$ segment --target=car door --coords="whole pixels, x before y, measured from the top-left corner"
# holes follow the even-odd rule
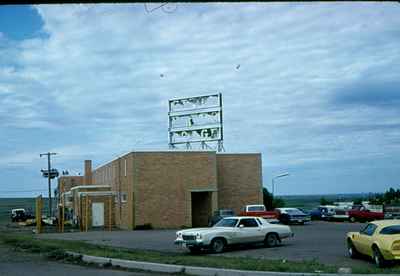
[[[239,229],[238,230],[238,241],[241,243],[252,243],[261,241],[264,239],[263,234],[261,230],[261,226],[258,223],[255,218],[244,218],[242,219],[241,219],[238,225]]]
[[[371,248],[373,243],[373,235],[377,227],[375,224],[369,223],[365,228],[361,230],[359,236],[358,234],[357,239],[355,242],[355,246],[358,251],[363,254],[371,256],[372,254]]]

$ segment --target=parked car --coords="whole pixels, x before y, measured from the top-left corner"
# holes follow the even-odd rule
[[[350,222],[354,222],[358,221],[363,222],[367,221],[380,220],[384,219],[384,213],[382,212],[371,211],[363,206],[355,206],[350,210],[348,212]]]
[[[31,218],[31,214],[30,216],[23,208],[19,208],[17,209],[12,209],[11,212],[11,221],[14,222],[24,221],[29,218]]]
[[[296,208],[277,208],[278,216],[279,221],[284,224],[288,224],[297,223],[303,224],[311,221],[311,217],[300,210]]]
[[[278,213],[275,211],[267,211],[264,205],[246,205],[242,210],[239,215],[240,216],[252,216],[261,217],[273,223],[278,221]]]
[[[381,267],[385,266],[389,260],[400,260],[400,220],[382,220],[380,221],[374,221],[368,224],[359,232],[349,232],[347,235],[347,240],[348,254],[351,258],[355,258],[362,254],[373,258],[376,266]]]
[[[209,224],[209,226],[213,226],[214,225],[222,219],[222,218],[227,217],[234,216],[235,214],[233,210],[231,209],[221,209],[216,211],[215,211],[213,215],[210,219]]]
[[[265,246],[272,247],[279,245],[283,239],[294,236],[289,226],[275,224],[271,224],[265,219],[258,217],[239,217],[225,217],[212,227],[208,228],[198,228],[176,231],[176,237],[175,244],[181,245],[185,248],[189,249],[192,253],[197,252],[203,249],[210,249],[216,253],[220,253],[224,251],[227,246],[238,244],[259,243],[264,243]]]
[[[335,213],[335,206],[329,205],[322,205],[317,208],[312,210],[310,213],[311,219],[314,220],[330,220],[333,216]]]
[[[338,207],[334,209],[334,213],[331,218],[331,220],[340,221],[347,221],[349,219],[349,215],[348,210],[344,209],[340,207]]]
[[[384,218],[387,219],[400,219],[400,206],[398,205],[385,205],[383,206]]]

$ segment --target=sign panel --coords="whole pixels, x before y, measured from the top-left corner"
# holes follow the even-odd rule
[[[223,134],[222,105],[222,95],[220,94],[214,94],[185,98],[173,99],[169,101],[169,144],[171,148],[175,148],[178,144],[186,144],[187,148],[190,148],[193,143],[201,143],[202,148],[209,147],[206,142],[218,142],[218,148],[222,148]]]

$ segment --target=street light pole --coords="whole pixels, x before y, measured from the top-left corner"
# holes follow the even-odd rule
[[[51,219],[52,215],[52,207],[51,190],[51,165],[50,156],[52,155],[56,155],[56,153],[47,152],[49,153],[44,153],[40,154],[40,157],[47,155],[48,167],[48,187],[49,205],[49,216]]]
[[[276,176],[272,178],[272,194],[274,197],[275,193],[275,187],[274,189],[275,183],[275,179],[277,178],[286,177],[284,176],[289,176],[289,173],[285,172],[287,173],[283,173]]]

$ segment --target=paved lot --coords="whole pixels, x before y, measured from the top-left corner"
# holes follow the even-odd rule
[[[358,223],[324,222],[312,222],[311,224],[291,226],[294,233],[295,237],[289,240],[284,241],[282,245],[276,248],[265,248],[257,246],[234,248],[220,255],[273,259],[302,260],[317,260],[321,263],[343,265],[373,265],[372,263],[364,260],[352,260],[346,256],[346,251],[345,236],[348,231],[359,231],[364,224]],[[145,249],[188,254],[187,251],[175,246],[172,241],[175,239],[175,230],[150,230],[146,231],[115,231],[111,232],[95,231],[84,233],[42,234],[41,237],[46,238],[52,238],[72,240],[81,240],[97,244],[109,245],[114,246],[137,249]]]

